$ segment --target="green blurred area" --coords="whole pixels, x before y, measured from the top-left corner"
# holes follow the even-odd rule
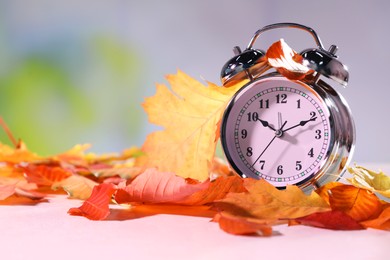
[[[31,49],[21,54],[9,52],[13,46],[7,46],[7,42],[0,42],[0,115],[8,125],[16,138],[21,138],[27,145],[30,150],[42,155],[47,155],[62,152],[78,143],[98,143],[97,150],[102,151],[107,145],[111,149],[119,149],[130,146],[141,132],[141,98],[140,85],[142,81],[142,66],[135,50],[130,46],[111,36],[99,35],[73,43],[51,42],[46,46],[35,49]],[[0,142],[10,144],[4,131],[0,131]]]

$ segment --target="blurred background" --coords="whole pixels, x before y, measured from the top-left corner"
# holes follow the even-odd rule
[[[349,85],[345,89],[336,84],[332,85],[347,99],[354,115],[357,131],[357,140],[354,161],[359,163],[366,162],[390,162],[389,153],[390,143],[388,114],[390,110],[390,84],[388,79],[390,8],[390,1],[302,1],[254,1],[246,0],[184,1],[174,0],[158,1],[106,0],[63,1],[41,0],[27,1],[17,0],[7,1],[0,1],[0,113],[15,135],[23,139],[31,150],[42,155],[48,155],[62,152],[78,143],[92,143],[92,151],[99,153],[114,152],[135,145],[142,145],[146,135],[156,128],[149,124],[141,106],[144,97],[155,94],[155,83],[165,83],[164,75],[175,73],[179,69],[199,80],[206,80],[218,83],[220,71],[225,62],[233,56],[232,47],[238,45],[245,48],[254,32],[265,25],[278,22],[292,22],[301,23],[316,30],[327,49],[332,43],[339,46],[338,54],[341,61],[348,66],[350,73]],[[310,35],[300,30],[277,30],[265,34],[257,41],[256,47],[266,50],[270,44],[282,38],[297,51],[316,46]],[[9,143],[5,134],[1,131],[0,138],[1,142]]]

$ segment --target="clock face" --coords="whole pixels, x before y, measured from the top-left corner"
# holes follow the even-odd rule
[[[252,82],[238,92],[229,105],[225,113],[222,124],[221,138],[224,151],[231,166],[243,177],[263,178],[278,187],[284,187],[288,184],[295,184],[299,185],[314,177],[320,170],[329,156],[329,152],[333,138],[329,111],[323,99],[307,85],[301,82],[291,81],[282,77],[269,77]]]

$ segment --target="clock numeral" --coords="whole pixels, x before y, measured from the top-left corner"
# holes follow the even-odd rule
[[[287,94],[277,94],[276,97],[276,103],[287,103]]]
[[[302,167],[301,161],[296,161],[296,170],[299,171],[303,168]]]
[[[311,148],[308,153],[309,157],[313,157],[314,155],[314,153],[313,148]]]
[[[241,131],[241,135],[242,139],[245,139],[247,137],[247,133],[248,134],[246,129],[242,129]]]
[[[321,139],[322,135],[321,134],[321,129],[320,131],[319,129],[315,131],[316,135],[315,134],[315,139]]]
[[[278,175],[282,175],[283,173],[283,165],[279,165],[277,168],[277,173]]]
[[[247,114],[248,118],[248,122],[254,121],[258,121],[259,117],[259,114],[256,112],[250,112],[248,113]]]
[[[269,107],[269,99],[264,100],[262,99],[260,100],[259,101],[260,105],[260,109],[266,108],[267,110]]]
[[[253,151],[252,147],[248,147],[247,150],[246,154],[249,158],[250,157],[253,155]]]
[[[265,160],[261,160],[259,161],[260,167],[261,168],[259,169],[264,170]]]
[[[311,119],[315,118],[316,116],[316,112],[312,111],[310,113]],[[315,121],[315,120],[314,119],[314,121]]]
[[[299,98],[297,101],[297,108],[300,109],[301,107],[301,101]]]

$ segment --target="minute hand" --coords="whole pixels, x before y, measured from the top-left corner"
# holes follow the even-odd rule
[[[315,121],[317,117],[313,117],[309,119],[308,120],[300,121],[301,122],[297,124],[284,130],[283,129],[283,133],[288,131],[299,126],[303,126],[309,122],[311,121]]]

